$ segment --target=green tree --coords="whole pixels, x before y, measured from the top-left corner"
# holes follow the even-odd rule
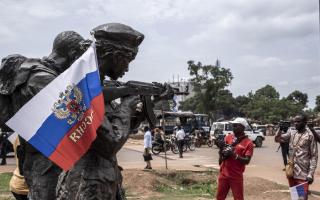
[[[287,99],[293,103],[294,104],[298,106],[298,105],[303,107],[301,108],[305,108],[307,105],[308,99],[308,95],[306,93],[302,93],[301,91],[296,90],[294,91],[288,95]]]
[[[262,97],[266,99],[279,99],[279,94],[274,87],[270,85],[267,85],[259,89],[255,92],[255,96],[258,97]]]
[[[247,107],[250,102],[252,97],[252,93],[249,93],[248,96],[242,95],[235,98],[234,103],[236,111],[235,110],[235,115],[238,116],[245,117],[246,115],[246,111]]]
[[[279,117],[274,112],[275,107],[279,100],[279,93],[277,92],[275,88],[270,85],[267,85],[259,89],[253,94],[252,93],[248,95],[250,97],[250,102],[246,105],[244,109],[244,113],[249,117],[253,119],[268,123],[275,121],[277,121]]]
[[[316,99],[314,111],[316,112],[320,112],[320,95],[319,95],[315,97],[317,98]]]
[[[193,86],[193,90],[195,93],[194,97],[192,97],[181,103],[179,109],[184,110],[189,110],[194,112],[207,113],[213,117],[218,105],[219,101],[220,93],[230,84],[233,77],[230,69],[223,68],[218,65],[204,65],[200,62],[195,63],[193,60],[187,62],[188,66],[189,73],[191,77],[191,83]],[[222,97],[224,98],[229,95],[226,94]]]
[[[228,90],[220,90],[217,95],[216,102],[216,107],[215,112],[216,118],[226,118],[228,119],[232,117],[237,114],[237,110],[235,100],[232,95],[232,93]]]
[[[253,119],[258,120],[264,123],[275,123],[280,120],[287,119],[290,117],[294,116],[298,113],[303,112],[303,110],[306,106],[308,99],[307,95],[298,91],[294,91],[287,97],[280,99],[279,94],[274,87],[270,86],[271,85],[267,85],[257,90],[255,93],[250,92],[247,97],[237,97],[235,102],[239,102],[237,108],[240,114],[244,114],[245,116]]]

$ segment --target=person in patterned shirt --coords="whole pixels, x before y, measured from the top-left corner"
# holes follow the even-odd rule
[[[312,132],[310,130],[306,125],[308,120],[306,115],[300,114],[294,118],[294,123],[296,130],[289,130],[286,134],[281,134],[281,130],[278,130],[274,140],[277,142],[289,142],[289,158],[294,160],[294,164],[293,177],[288,179],[289,185],[291,187],[308,181],[307,192],[309,188],[308,186],[313,183],[314,175],[317,164],[318,156],[318,152],[317,143]],[[305,199],[309,198],[306,195]]]

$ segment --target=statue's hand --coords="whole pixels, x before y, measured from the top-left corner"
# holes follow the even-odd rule
[[[173,89],[170,85],[165,83],[164,86],[165,90],[160,96],[160,98],[165,99],[173,99],[174,94],[174,90]]]
[[[124,112],[130,114],[128,115],[132,115],[138,111],[141,111],[141,100],[139,96],[130,96],[122,98],[120,106],[120,110]]]

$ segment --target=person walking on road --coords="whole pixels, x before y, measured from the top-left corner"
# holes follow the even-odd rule
[[[152,147],[152,137],[150,129],[147,125],[144,129],[145,134],[144,135],[144,155],[143,153],[144,161],[145,161],[147,165],[146,165],[145,169],[152,169],[151,164],[152,157],[150,152]]]
[[[281,143],[280,141],[280,146],[283,159],[284,167],[286,166],[288,162],[289,150],[289,142],[287,141],[282,141]],[[281,121],[279,124],[279,129],[281,132],[281,134],[285,134],[288,130],[290,126],[290,122],[288,121]],[[285,168],[283,168],[283,171],[285,171]]]
[[[233,134],[226,135],[225,142],[226,144],[223,148],[220,153],[220,157],[221,162],[220,167],[220,171],[218,179],[217,200],[225,200],[230,188],[231,188],[233,195],[234,200],[244,200],[243,175],[245,169],[245,165],[249,164],[250,161],[253,154],[253,144],[251,140],[246,136],[244,132],[245,128],[248,124],[244,118],[237,118],[231,122],[233,126]]]
[[[0,152],[0,156],[2,159],[0,165],[5,165],[7,164],[6,159],[7,155],[5,154],[7,154],[8,142],[9,142],[7,138],[8,138],[8,133],[6,132],[0,132],[0,145],[1,143]]]
[[[178,145],[179,155],[180,158],[183,158],[183,149],[185,134],[184,130],[182,129],[180,125],[178,125],[177,128],[176,136]]]
[[[314,175],[317,164],[318,156],[318,152],[317,143],[312,132],[306,127],[308,119],[306,115],[300,114],[294,118],[294,123],[296,130],[290,129],[286,134],[282,134],[279,129],[275,137],[276,142],[289,141],[289,159],[293,161],[293,174],[288,177],[289,186],[292,187],[306,182],[309,183],[305,186],[305,190],[308,191],[309,185],[313,183],[314,179]],[[308,192],[307,192],[304,199],[308,199]]]

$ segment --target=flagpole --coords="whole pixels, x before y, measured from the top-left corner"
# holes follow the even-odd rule
[[[165,129],[165,125],[164,110],[164,101],[162,101],[161,104],[162,120],[162,127],[164,134],[164,146],[165,160],[165,164],[166,170],[168,170],[167,157],[166,151],[167,153],[166,144]]]

